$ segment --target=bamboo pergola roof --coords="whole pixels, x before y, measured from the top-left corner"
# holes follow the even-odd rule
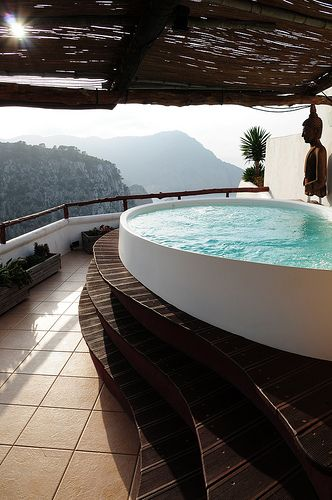
[[[34,0],[7,0],[0,5],[0,105],[14,105],[72,109],[104,108],[111,109],[119,103],[143,103],[181,106],[193,104],[287,105],[307,103],[332,104],[326,97],[317,94],[332,86],[332,2],[328,0],[82,0],[49,0],[45,2]],[[25,36],[19,39],[12,32],[13,18],[24,25]]]

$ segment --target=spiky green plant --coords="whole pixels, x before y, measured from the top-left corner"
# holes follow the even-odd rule
[[[41,257],[45,259],[49,257],[50,255],[50,253],[49,248],[47,244],[39,244],[36,242],[35,241],[34,248],[34,255],[37,256]]]
[[[245,158],[246,162],[253,162],[255,170],[255,176],[258,177],[261,175],[261,169],[263,168],[266,154],[266,145],[267,141],[271,134],[262,128],[258,126],[253,126],[245,132],[243,137],[241,137],[241,142],[240,147],[242,155]]]
[[[264,167],[260,166],[259,171],[259,175],[257,176],[255,167],[253,166],[254,167],[249,167],[244,170],[243,173],[242,179],[247,182],[250,182],[254,184],[259,187],[263,187],[264,183]]]

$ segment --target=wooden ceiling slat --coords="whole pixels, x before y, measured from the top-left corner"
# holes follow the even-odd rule
[[[139,19],[138,17],[112,14],[107,16],[93,15],[51,16],[34,17],[24,20],[25,28],[30,32],[58,29],[62,29],[67,27],[84,28],[90,29],[91,26],[107,29],[111,29],[114,27],[132,27],[136,25]],[[263,21],[247,20],[209,18],[193,17],[188,18],[189,24],[189,28],[201,28],[205,29],[218,28],[249,28],[269,30],[275,29],[275,23]],[[0,21],[0,29],[8,30],[3,17]],[[171,16],[166,24],[173,26],[173,20]]]
[[[248,0],[213,0],[213,3],[218,6],[232,8],[236,10],[263,16],[273,19],[283,21],[288,21],[297,24],[321,28],[323,29],[332,30],[332,22],[327,18],[320,16],[314,15],[314,12],[305,14],[302,10],[291,10],[291,8],[295,6],[285,2],[271,3],[264,1],[259,2],[259,3]]]
[[[331,20],[332,10],[332,4],[330,0],[323,2],[319,0],[260,0],[259,3],[265,6],[275,7],[279,9],[283,9],[292,11],[302,15],[322,19]],[[182,3],[189,7],[191,15],[195,16],[205,12],[205,16],[218,17],[222,15],[233,15],[236,8],[236,3],[234,2],[229,6],[209,0],[201,0],[199,3],[194,0],[183,0]],[[256,14],[255,14],[242,10],[240,15],[248,19],[256,18]],[[261,14],[262,19],[269,19]]]
[[[7,64],[5,65],[5,70],[1,71],[1,68],[4,67],[1,63],[1,57],[0,60],[0,74],[22,75],[41,76],[44,74],[51,76],[57,77],[59,73],[66,71],[69,75],[76,76],[84,72],[85,76],[90,78],[98,76],[100,79],[110,75],[110,66],[108,62],[103,63],[91,61],[84,64],[73,61],[65,65],[60,62],[49,63],[46,65],[34,62],[32,63],[21,61],[19,69],[17,69],[17,64]]]
[[[27,17],[40,17],[52,15],[57,16],[66,16],[75,17],[77,14],[82,15],[140,15],[146,0],[123,1],[119,0],[114,1],[79,0],[79,2],[68,1],[64,0],[48,0],[44,2],[33,0],[28,1],[20,0],[6,0],[0,8],[0,11],[11,12],[15,14],[20,14]]]
[[[114,25],[121,26],[133,26],[138,18],[134,16],[130,16],[118,15],[115,13],[107,15],[102,15],[97,14],[93,15],[84,15],[71,13],[73,15],[53,16],[34,16],[25,20],[25,26],[33,28],[34,26],[40,29],[51,29],[55,27],[64,26],[87,27],[93,26],[110,27]],[[3,25],[3,18],[1,21],[1,25]]]
[[[282,94],[289,93],[289,98],[297,102],[300,94],[308,103],[319,92],[332,85],[331,49],[332,45],[332,2],[317,0],[203,0],[126,0],[51,0],[44,4],[35,0],[8,0],[0,6],[0,76],[13,76],[17,82],[30,82],[32,85],[20,85],[17,91],[9,83],[1,90],[0,103],[17,103],[19,98],[25,103],[24,90],[33,98],[31,102],[38,102],[32,84],[40,76],[39,83],[45,85],[45,92],[39,86],[35,91],[42,94],[42,102],[38,105],[54,107],[84,107],[84,97],[89,108],[94,104],[94,94],[79,93],[77,100],[68,97],[74,90],[57,88],[53,95],[54,85],[69,85],[67,78],[74,77],[70,85],[81,85],[80,78],[88,79],[88,85],[102,85],[94,79],[107,80],[110,92],[101,94],[107,107],[114,106],[116,99],[131,102],[150,102],[181,105],[188,102],[201,103],[206,99],[206,103],[219,102],[217,96],[219,88],[228,93],[223,103],[238,98],[238,104],[271,99],[271,91],[274,101],[282,102]],[[6,12],[21,16],[26,22],[27,38],[22,40],[14,39],[1,16]],[[188,16],[189,30],[173,30],[174,9],[179,3],[189,8]]]
[[[314,17],[318,15],[321,18],[331,19],[332,13],[332,1],[312,0],[308,1],[300,0],[292,0],[291,2],[288,0],[264,0],[264,4],[274,7],[278,7],[282,6],[283,9],[296,11],[304,15],[308,15]]]
[[[221,85],[227,80],[232,80],[235,84],[246,83],[250,88],[259,86],[263,88],[280,84],[284,86],[306,85],[330,69],[330,57],[332,37],[327,37],[317,33],[310,38],[310,51],[305,44],[308,36],[299,30],[293,33],[284,33],[280,30],[272,37],[265,33],[244,31],[243,35],[238,36],[229,30],[223,31],[218,38],[212,36],[204,38],[201,32],[193,32],[184,35],[181,47],[181,54],[175,57],[173,47],[176,42],[174,34],[170,31],[166,31],[163,36],[155,43],[148,53],[137,75],[138,80],[145,80],[154,79],[154,74],[158,74],[159,80],[197,84],[207,84],[214,78],[215,83]],[[269,53],[265,50],[269,42]],[[292,43],[285,43],[289,39]]]

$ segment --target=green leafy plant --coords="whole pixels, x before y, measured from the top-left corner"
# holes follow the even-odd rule
[[[18,259],[14,260],[10,259],[5,265],[0,264],[0,287],[9,287],[13,285],[17,285],[20,288],[27,285],[31,282],[31,278],[28,272],[24,268],[22,260]]]
[[[113,230],[113,227],[106,225],[101,225],[98,230],[98,228],[96,227],[91,230],[85,231],[85,233],[89,236],[100,236],[104,234]]]
[[[36,242],[35,241],[34,248],[34,255],[45,258],[45,259],[49,257],[50,255],[50,253],[49,248],[47,244],[39,244]]]
[[[11,284],[11,282],[8,268],[7,266],[0,263],[0,287],[9,287]]]
[[[240,148],[243,156],[247,162],[253,162],[254,165],[244,170],[243,179],[248,182],[252,182],[259,186],[263,186],[264,180],[264,164],[266,153],[266,143],[271,134],[259,126],[254,126],[247,130],[241,140]]]
[[[91,230],[85,231],[85,233],[89,236],[100,236],[101,233],[100,233],[99,229],[95,227]]]
[[[34,254],[21,259],[24,269],[28,269],[46,260],[51,255],[47,244],[41,244],[35,243],[34,246]]]
[[[264,183],[264,171],[265,171],[264,167],[260,166],[259,171],[259,175],[256,174],[256,168],[254,167],[249,167],[245,169],[242,178],[244,181],[253,183],[259,187],[263,187]]]

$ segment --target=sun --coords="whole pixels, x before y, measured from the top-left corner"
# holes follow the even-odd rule
[[[6,22],[10,28],[11,34],[16,38],[21,39],[25,38],[26,34],[25,28],[23,23],[17,19],[14,15],[10,14],[6,14],[5,17]]]

